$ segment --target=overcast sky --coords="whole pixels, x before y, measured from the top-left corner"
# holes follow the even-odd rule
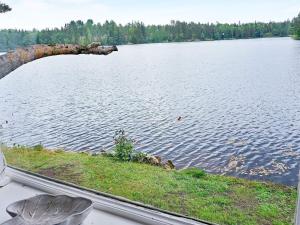
[[[291,19],[300,12],[300,0],[0,0],[10,5],[14,10],[4,14],[0,14],[0,28],[14,28],[27,29],[38,28],[36,29],[59,27],[72,20],[86,20],[90,18],[97,22],[102,22],[113,19],[118,23],[124,24],[133,21],[142,21],[146,24],[165,24],[170,22],[170,20],[179,20],[201,22],[240,22],[261,21],[266,22],[271,21],[282,21],[287,19]]]

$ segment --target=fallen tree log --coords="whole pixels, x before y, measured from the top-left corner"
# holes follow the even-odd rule
[[[45,57],[53,56],[58,55],[71,55],[86,54],[103,55],[107,55],[113,52],[118,50],[116,46],[107,47],[103,47],[98,43],[93,43],[86,46],[68,44],[46,45],[35,45],[28,47],[23,48],[19,48],[14,51],[12,51],[0,56],[0,79],[1,79],[22,65],[35,60]]]

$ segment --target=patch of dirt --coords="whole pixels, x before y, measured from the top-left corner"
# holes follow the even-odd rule
[[[54,167],[51,167],[43,169],[41,169],[37,172],[40,174],[48,177],[57,179],[68,182],[76,184],[80,184],[82,180],[81,177],[82,177],[82,173],[76,171],[75,165],[71,164],[67,164],[58,166]]]

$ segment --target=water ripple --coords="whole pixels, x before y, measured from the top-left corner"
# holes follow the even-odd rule
[[[67,150],[97,152],[111,149],[113,145],[113,136],[115,131],[123,127],[135,141],[137,150],[161,156],[165,159],[172,159],[178,168],[197,167],[212,172],[295,185],[299,168],[300,150],[300,60],[299,43],[287,38],[281,39],[243,40],[238,41],[126,46],[121,46],[119,52],[108,57],[90,56],[61,56],[43,59],[24,66],[0,81],[0,140],[10,145],[15,144],[33,145],[41,143],[50,148],[63,148]],[[183,119],[177,121],[178,116]]]

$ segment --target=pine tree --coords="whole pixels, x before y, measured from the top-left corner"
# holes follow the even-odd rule
[[[292,23],[292,32],[294,36],[296,39],[300,39],[300,15],[299,13],[298,17],[294,18],[293,22]]]
[[[3,3],[0,2],[0,13],[4,13],[12,10],[11,9],[8,5],[7,5]]]

